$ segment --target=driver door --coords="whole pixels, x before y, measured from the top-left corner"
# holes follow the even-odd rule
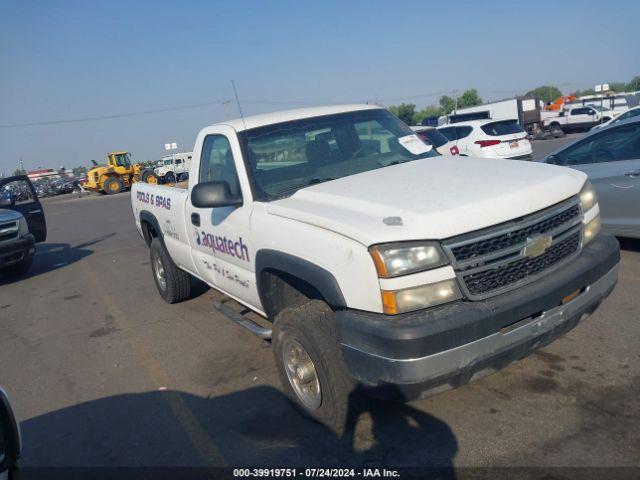
[[[5,197],[11,199],[11,205],[1,208],[8,208],[20,212],[26,219],[30,232],[34,235],[36,242],[43,242],[46,240],[47,232],[44,212],[41,203],[31,182],[26,175],[21,175],[0,179],[0,197]]]

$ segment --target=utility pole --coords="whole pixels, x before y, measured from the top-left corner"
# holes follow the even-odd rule
[[[24,168],[23,160],[24,159],[20,158],[19,163],[19,167],[20,171],[25,172],[27,171]]]

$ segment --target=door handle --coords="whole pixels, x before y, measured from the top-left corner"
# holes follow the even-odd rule
[[[191,216],[191,223],[195,226],[200,226],[200,217],[198,213],[192,213]]]
[[[625,173],[624,175],[628,177],[633,178],[640,177],[640,170],[635,170],[637,171],[633,171]]]

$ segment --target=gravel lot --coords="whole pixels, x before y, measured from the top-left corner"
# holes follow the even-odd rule
[[[407,405],[372,402],[368,411],[354,412],[357,421],[353,432],[340,439],[296,414],[282,395],[270,349],[246,331],[213,312],[212,303],[220,294],[200,287],[195,298],[171,307],[160,300],[151,275],[148,251],[135,230],[127,192],[116,196],[61,197],[45,201],[50,240],[40,246],[31,275],[18,282],[0,281],[0,384],[9,392],[22,424],[24,449],[22,466],[120,466],[303,465],[482,466],[505,465],[584,466],[640,465],[640,329],[637,321],[640,304],[640,241],[623,241],[620,281],[613,294],[594,316],[548,347],[498,373],[461,388]],[[538,158],[567,139],[534,143]]]

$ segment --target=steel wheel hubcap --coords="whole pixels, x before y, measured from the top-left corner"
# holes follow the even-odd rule
[[[316,369],[310,356],[301,344],[297,340],[289,339],[285,341],[283,352],[283,359],[289,381],[300,401],[309,409],[314,410],[320,407],[322,399],[321,389],[319,380]]]
[[[157,281],[160,287],[163,292],[166,288],[166,281],[164,269],[160,256],[156,256],[154,262],[154,270]]]

